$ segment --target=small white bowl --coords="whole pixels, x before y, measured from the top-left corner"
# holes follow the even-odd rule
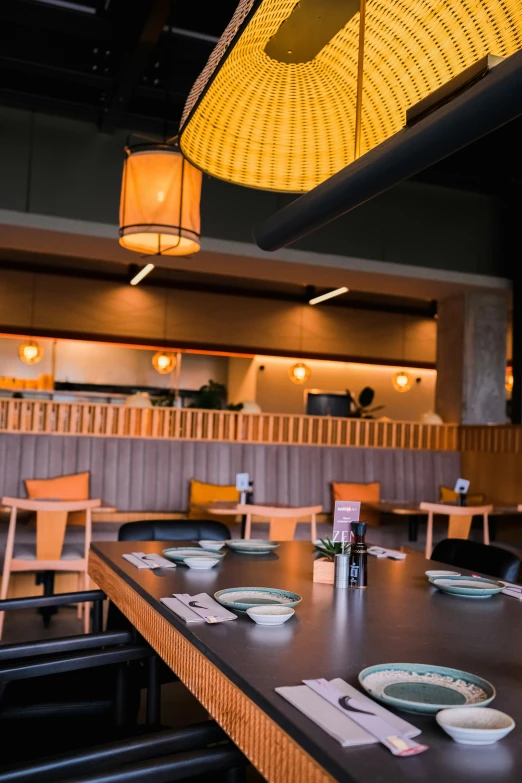
[[[459,572],[447,570],[429,570],[424,573],[429,578],[449,576],[462,576]]]
[[[443,730],[453,738],[458,744],[485,745],[493,744],[507,735],[515,726],[514,720],[506,714],[498,710],[485,707],[463,707],[446,709],[436,713],[436,720]]]
[[[222,549],[225,545],[225,541],[205,540],[200,540],[199,543],[200,547],[205,550],[212,551],[218,551]]]
[[[184,564],[190,568],[196,570],[208,570],[214,567],[220,560],[213,558],[207,558],[203,556],[199,556],[197,557],[188,557],[183,560]]]
[[[258,606],[247,609],[246,612],[252,620],[258,624],[263,625],[270,625],[272,626],[281,625],[291,618],[295,612],[293,608],[276,605],[268,605],[264,606]]]

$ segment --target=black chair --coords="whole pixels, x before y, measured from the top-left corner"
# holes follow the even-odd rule
[[[213,720],[174,731],[169,730],[109,743],[58,756],[50,757],[19,765],[0,768],[0,783],[55,783],[62,781],[81,783],[151,783],[168,783],[197,777],[198,783],[242,783],[247,762],[244,756],[234,745],[227,741],[226,735]],[[27,738],[24,744],[31,752],[31,739]]]
[[[189,541],[212,540],[220,541],[230,539],[231,535],[227,526],[221,522],[208,520],[177,519],[179,520],[149,520],[127,523],[119,528],[118,541]]]
[[[446,564],[474,571],[511,582],[516,582],[519,573],[520,559],[513,553],[499,547],[484,544],[464,539],[445,539],[437,544],[433,550],[431,559]]]
[[[99,589],[83,592],[0,601],[0,610],[5,611],[64,605],[81,602],[93,602],[94,623],[92,633],[26,643],[3,644],[0,648],[0,732],[5,750],[1,757],[15,759],[22,748],[15,738],[21,734],[35,737],[31,750],[36,755],[70,746],[70,736],[81,742],[92,742],[112,734],[120,737],[122,728],[135,725],[139,711],[142,687],[147,688],[147,723],[152,726],[160,725],[160,689],[157,655],[132,628],[102,632],[102,603],[106,596]]]

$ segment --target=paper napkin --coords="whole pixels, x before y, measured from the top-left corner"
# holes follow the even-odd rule
[[[288,701],[317,725],[336,740],[344,747],[357,746],[378,743],[378,739],[370,734],[348,717],[340,713],[337,709],[318,694],[305,685],[292,686],[275,688],[276,692]],[[335,678],[329,682],[345,694],[366,705],[376,714],[380,715],[396,729],[397,733],[411,738],[419,735],[421,731],[411,724],[387,710],[341,679]]]
[[[167,608],[173,612],[188,624],[200,623],[204,623],[205,619],[197,614],[190,608],[173,596],[162,598],[160,600]]]
[[[150,569],[159,567],[164,568],[176,568],[176,564],[157,554],[147,554],[140,552],[134,552],[131,554],[124,554],[122,557],[135,566],[140,569]]]
[[[202,593],[194,596],[187,594],[174,594],[174,597],[201,617],[208,623],[218,623],[237,619],[237,615],[229,611],[205,593]]]
[[[406,553],[401,552],[397,550],[389,549],[384,548],[376,546],[371,546],[368,550],[368,554],[375,556],[378,558],[389,558],[398,560],[402,560],[406,558]]]

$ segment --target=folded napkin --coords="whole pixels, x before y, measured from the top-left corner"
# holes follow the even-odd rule
[[[321,696],[306,685],[292,686],[275,688],[276,692],[284,698],[344,747],[357,746],[378,743],[378,739],[348,717],[338,711],[336,707],[329,703]],[[355,699],[369,710],[380,716],[393,726],[398,734],[411,738],[419,735],[421,731],[406,721],[392,713],[363,694],[340,678],[335,678],[329,682],[345,695]]]
[[[368,554],[375,556],[378,558],[387,558],[399,560],[402,560],[406,558],[406,553],[391,549],[388,549],[376,546],[371,546],[368,550]]]
[[[192,610],[192,609],[184,604],[177,598],[173,596],[162,598],[160,600],[165,606],[188,624],[200,623],[204,623],[205,619]]]
[[[505,580],[497,580],[504,585],[503,594],[522,600],[522,586],[504,581]]]
[[[175,598],[202,618],[208,623],[213,624],[237,619],[238,616],[228,610],[205,593],[202,593],[194,596],[187,594],[174,594]]]
[[[176,564],[157,554],[148,554],[141,552],[134,552],[131,554],[124,554],[122,557],[135,566],[140,569],[171,568],[175,568]]]

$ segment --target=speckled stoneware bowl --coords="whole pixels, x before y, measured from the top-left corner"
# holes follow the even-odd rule
[[[243,554],[252,554],[256,555],[267,554],[276,549],[279,545],[277,542],[259,539],[233,539],[225,541],[227,546],[234,551]]]
[[[359,675],[359,682],[369,695],[385,704],[413,713],[434,714],[443,709],[462,707],[484,707],[495,698],[496,692],[493,685],[481,677],[456,669],[422,664],[390,663],[365,668]]]
[[[209,570],[214,567],[219,563],[218,559],[210,557],[190,557],[184,559],[183,563],[190,568],[196,570]]]
[[[222,549],[225,545],[225,541],[204,540],[199,541],[199,545],[202,549],[210,551],[217,552]]]
[[[462,707],[462,708],[441,710],[436,716],[436,721],[447,734],[460,744],[483,745],[493,744],[504,737],[514,729],[516,722],[508,715],[495,709]]]
[[[286,606],[292,608],[302,601],[302,597],[295,593],[275,588],[255,587],[237,587],[222,590],[215,593],[214,598],[221,604],[234,611],[240,611],[245,612],[250,608],[257,606],[276,605]]]
[[[440,591],[447,594],[465,598],[480,599],[488,598],[502,592],[504,585],[492,578],[484,578],[468,576],[440,576],[429,578],[430,583],[434,585]]]
[[[278,626],[283,624],[295,614],[295,609],[286,606],[275,605],[271,606],[258,606],[247,609],[246,614],[259,625],[274,626]]]
[[[212,552],[206,551],[198,547],[175,547],[163,550],[162,554],[171,561],[182,563],[186,558],[193,557],[198,557],[213,558],[219,560],[223,558],[225,555],[218,552]]]

